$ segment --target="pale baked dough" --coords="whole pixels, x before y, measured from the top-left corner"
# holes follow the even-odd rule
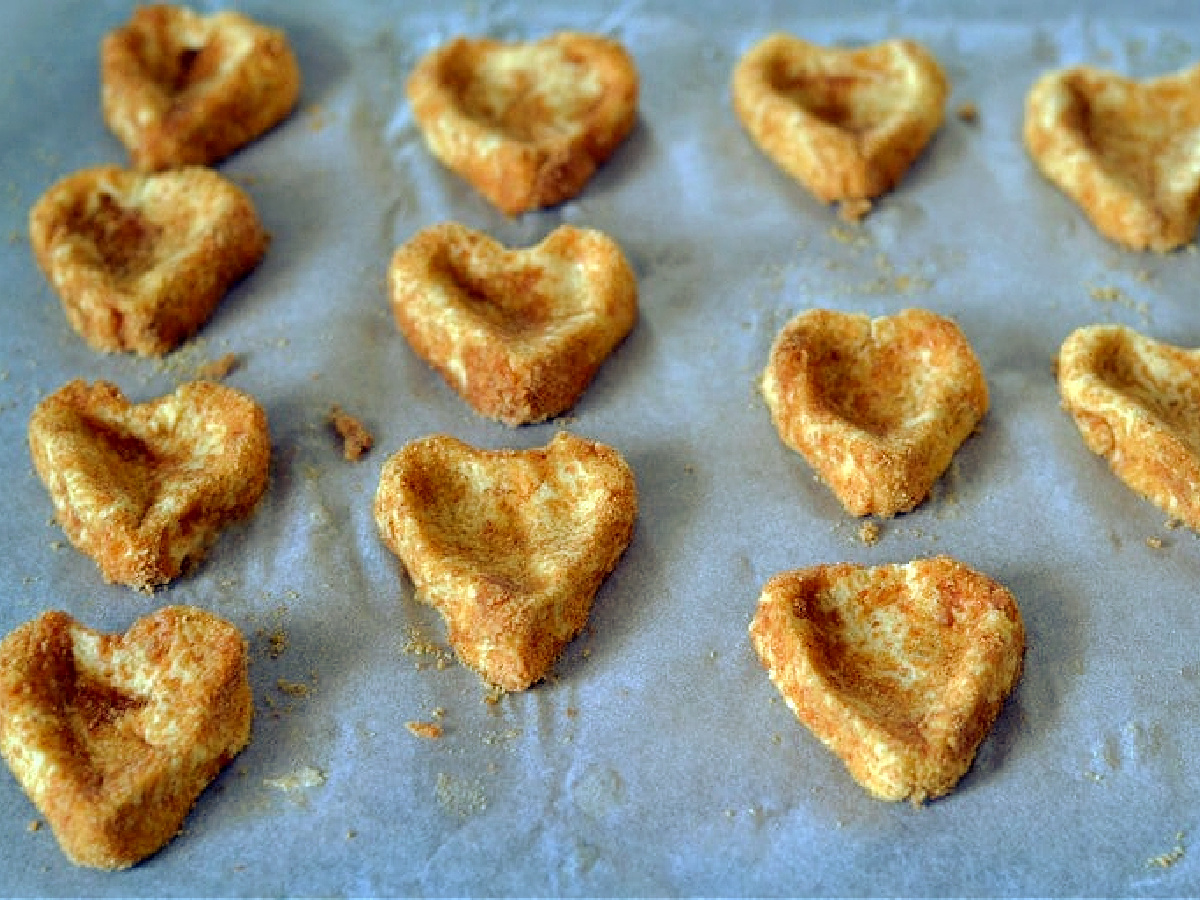
[[[928,50],[911,40],[894,39],[858,49],[824,47],[779,32],[763,39],[744,54],[735,67],[731,83],[734,110],[750,137],[769,158],[808,188],[821,202],[858,201],[849,207],[856,216],[863,213],[862,201],[874,198],[895,187],[941,125],[949,85],[938,61]]]
[[[1079,328],[1062,343],[1057,362],[1057,375],[1064,408],[1071,414],[1088,448],[1108,461],[1118,478],[1176,519],[1200,531],[1200,350],[1161,343],[1122,325],[1108,324]]]
[[[601,232],[563,225],[533,247],[509,250],[486,235],[451,221],[423,230],[395,251],[388,272],[391,306],[397,326],[413,348],[479,413],[512,426],[543,421],[573,407],[609,354],[631,330],[637,318],[637,283],[632,269],[618,245]]]
[[[212,165],[264,133],[289,115],[299,97],[301,78],[298,64],[284,34],[236,12],[226,11],[204,16],[182,6],[154,5],[137,7],[126,24],[111,31],[102,40],[100,50],[101,105],[106,124],[128,150],[136,169],[151,171],[194,165]]]
[[[29,421],[29,444],[34,465],[53,502],[56,518],[73,545],[96,561],[105,580],[147,590],[171,581],[200,560],[224,526],[250,515],[267,487],[271,443],[265,413],[253,398],[232,388],[206,381],[189,382],[163,398],[134,405],[112,383],[74,380],[39,402]]]
[[[1131,249],[1167,251],[1193,240],[1200,215],[1200,64],[1176,74],[1140,81],[1089,66],[1053,71],[1041,76],[1027,94],[1023,135],[1029,153],[1044,175],[1077,202],[1101,234]]]
[[[477,449],[446,435],[411,442],[386,462],[375,499],[375,518],[384,541],[406,567],[419,598],[438,609],[447,623],[449,640],[460,660],[490,683],[511,691],[522,690],[544,678],[555,660],[586,623],[594,596],[630,542],[637,513],[637,494],[633,472],[615,448],[561,432],[545,447],[522,451]]]
[[[802,454],[851,515],[891,516],[920,504],[949,465],[956,450],[974,430],[988,409],[989,397],[982,369],[967,339],[953,321],[924,309],[911,309],[878,318],[814,308],[798,315],[777,335],[761,382],[762,392],[783,443]]]
[[[58,295],[71,326],[95,349],[106,352],[132,351],[145,356],[165,354],[201,327],[236,281],[259,265],[269,242],[251,199],[238,186],[209,169],[191,168],[150,175],[108,166],[79,171],[58,181],[33,205],[29,217],[30,240],[36,259]]]
[[[868,567],[847,563],[816,566],[778,574],[764,586],[750,629],[751,641],[770,678],[802,723],[843,761],[852,776],[870,793],[884,800],[921,802],[948,793],[965,774],[1022,671],[1025,635],[1021,616],[1013,594],[990,578],[950,558],[939,557],[904,564]]]
[[[200,609],[169,605],[139,620],[125,634],[105,635],[81,625],[65,612],[47,612],[9,634],[0,645],[0,750],[13,775],[50,826],[63,852],[74,864],[105,869],[124,869],[158,850],[175,836],[200,793],[249,741],[253,714],[245,641],[236,626]]]
[[[514,42],[460,37],[424,56],[406,82],[412,112],[431,153],[502,211],[511,215],[560,203],[579,193],[600,165],[608,159],[632,130],[637,116],[639,77],[633,60],[620,43],[594,35],[561,31],[538,41]]]

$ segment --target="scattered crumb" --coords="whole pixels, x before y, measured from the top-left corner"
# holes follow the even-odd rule
[[[483,698],[485,703],[489,705],[496,705],[501,701],[506,692],[503,688],[495,685],[489,685]]]
[[[330,414],[330,421],[333,427],[343,442],[343,454],[345,459],[349,461],[357,461],[373,446],[373,437],[360,420],[346,413],[339,406],[333,405]]]
[[[1163,548],[1164,544],[1163,540],[1156,536],[1148,536],[1145,541],[1147,547],[1157,550]]]
[[[879,541],[881,532],[880,526],[876,523],[872,522],[865,522],[858,528],[858,538],[865,544],[871,546],[875,544]]]
[[[288,644],[288,636],[282,627],[278,627],[271,632],[260,631],[259,635],[266,640],[268,648],[267,652],[271,659],[278,659],[287,650]]]
[[[442,726],[436,723],[411,721],[405,723],[405,727],[415,736],[425,739],[434,740],[442,738],[444,734],[444,730]]]
[[[966,124],[976,124],[979,119],[979,111],[977,105],[973,102],[968,101],[959,105],[956,112],[957,117]]]
[[[217,359],[201,364],[196,371],[196,376],[201,379],[218,380],[222,379],[239,367],[240,359],[235,353],[228,353]]]
[[[863,198],[857,198],[855,199],[848,199],[841,202],[839,208],[839,218],[846,222],[858,222],[871,211],[872,205],[870,200]]]
[[[1144,302],[1135,301],[1119,288],[1109,285],[1091,285],[1087,287],[1090,298],[1097,302],[1118,304],[1146,318],[1149,314],[1149,305]]]
[[[861,248],[869,245],[870,242],[866,235],[857,230],[841,225],[835,225],[829,227],[829,233],[832,238],[840,243],[849,245]]]
[[[464,818],[474,813],[479,813],[487,809],[487,799],[479,781],[468,781],[443,773],[438,773],[435,794],[438,803],[447,811]]]
[[[265,786],[284,791],[291,791],[324,785],[326,778],[325,774],[316,768],[309,766],[304,766],[293,773],[273,779],[264,779]]]
[[[451,651],[428,640],[422,636],[417,628],[410,627],[408,633],[408,640],[403,649],[403,653],[420,657],[433,657],[435,669],[442,670],[453,664],[454,656]],[[422,659],[417,662],[416,668],[425,669],[426,662]]]
[[[288,681],[281,678],[277,680],[277,689],[290,696],[304,698],[308,697],[311,693],[311,688],[306,684]]]
[[[1181,831],[1176,833],[1175,840],[1175,846],[1170,850],[1162,854],[1151,857],[1147,860],[1147,867],[1164,868],[1169,868],[1181,860],[1185,853],[1185,849],[1183,845],[1184,833]]]
[[[40,830],[42,826],[42,821],[35,819],[30,821],[27,825],[27,831],[32,833]]]

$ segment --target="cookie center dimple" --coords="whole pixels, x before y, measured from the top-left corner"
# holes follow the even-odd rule
[[[1073,125],[1109,175],[1128,184],[1148,199],[1157,200],[1161,192],[1170,185],[1171,173],[1165,170],[1180,156],[1182,138],[1200,126],[1200,112],[1191,112],[1179,103],[1171,104],[1167,96],[1157,103],[1153,92],[1132,86],[1116,93],[1102,85],[1090,85],[1075,77],[1066,84],[1073,101]]]
[[[1190,370],[1183,379],[1173,370],[1178,364],[1157,357],[1141,358],[1125,340],[1116,340],[1102,352],[1097,362],[1097,375],[1113,389],[1132,400],[1160,421],[1195,453],[1200,455],[1200,418],[1196,414],[1200,407],[1200,395]]]
[[[601,86],[588,68],[554,48],[542,47],[499,48],[482,59],[477,69],[469,71],[462,61],[452,80],[458,87],[460,101],[465,114],[517,141],[534,143],[573,133],[602,96]]]
[[[868,345],[858,348],[828,347],[824,364],[817,366],[815,371],[821,395],[834,413],[864,431],[877,436],[885,436],[913,423],[929,405],[922,402],[920,386],[929,366],[919,355],[905,352],[895,345]]]
[[[109,193],[101,192],[97,197],[95,208],[85,215],[81,215],[69,226],[94,248],[101,266],[115,277],[133,277],[152,268],[156,260],[156,251],[162,236],[161,227],[151,221],[139,210],[125,206]]]
[[[458,299],[465,310],[483,320],[489,329],[503,336],[515,339],[542,334],[555,318],[555,300],[546,292],[546,272],[537,265],[523,265],[504,270],[476,271],[447,257],[440,273],[449,283],[452,295]]]
[[[142,709],[148,704],[147,700],[122,691],[110,685],[82,674],[77,677],[71,696],[68,701],[68,707],[89,736],[94,737],[117,728],[121,720],[129,713]]]

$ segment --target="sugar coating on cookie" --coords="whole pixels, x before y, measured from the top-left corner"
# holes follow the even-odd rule
[[[501,211],[511,215],[558,204],[576,195],[631,132],[637,117],[639,78],[633,59],[619,43],[597,35],[561,31],[538,41],[506,42],[490,39],[460,37],[424,56],[407,79],[407,96],[431,154],[468,182]]]
[[[200,793],[249,741],[253,711],[245,641],[237,627],[201,609],[171,605],[139,620],[125,634],[102,634],[84,626],[64,612],[48,612],[14,630],[0,644],[0,751],[18,783],[48,822],[63,852],[74,864],[105,869],[125,869],[161,848],[175,836]]]
[[[1057,361],[1057,375],[1063,406],[1071,414],[1088,448],[1108,461],[1115,475],[1134,491],[1150,500],[1174,518],[1200,531],[1200,350],[1162,343],[1116,323],[1077,328],[1062,344]]]
[[[421,599],[439,610],[447,623],[449,640],[459,658],[490,683],[511,691],[523,690],[544,678],[550,667],[586,623],[595,594],[630,543],[637,514],[637,493],[633,472],[615,448],[560,432],[547,446],[523,451],[478,449],[446,435],[411,442],[389,459],[383,468],[375,500],[375,516],[383,541],[402,561]]]
[[[943,122],[948,83],[939,63],[927,49],[911,40],[894,39],[854,50],[819,46],[788,34],[775,33],[755,44],[738,61],[731,80],[734,110],[750,137],[769,158],[808,188],[822,202],[871,200],[896,186]]]
[[[910,800],[916,804],[948,793],[963,777],[1021,674],[1025,644],[1024,625],[1014,596],[996,581],[946,556],[895,565],[868,566],[846,563],[815,566],[777,574],[764,585],[750,629],[751,641],[770,678],[801,722],[843,761],[852,776],[871,794],[887,801]]]
[[[927,310],[911,309],[879,318],[814,308],[798,315],[776,336],[761,382],[762,392],[782,442],[802,455],[852,515],[892,516],[920,504],[949,465],[958,447],[974,430],[988,409],[989,397],[981,366],[967,339],[953,321]]]
[[[1108,238],[1131,249],[1168,251],[1193,240],[1200,217],[1200,170],[1195,149],[1200,120],[1200,64],[1177,73],[1141,81],[1087,65],[1049,72],[1038,78],[1027,95],[1023,135],[1028,152],[1044,175],[1078,203],[1098,231]]]
[[[576,403],[605,360],[632,329],[638,314],[637,285],[633,270],[619,246],[602,232],[562,225],[533,247],[509,249],[482,233],[450,221],[425,229],[395,251],[388,272],[391,306],[397,326],[417,354],[437,370],[465,401],[481,414],[513,426],[538,422],[563,413]]]
[[[210,166],[265,133],[289,114],[299,98],[301,78],[297,60],[283,32],[261,24],[240,13],[226,10],[205,16],[181,6],[153,5],[136,7],[128,22],[105,35],[100,46],[101,107],[106,124],[130,152],[134,167],[147,172],[193,165]]]
[[[74,380],[39,402],[29,421],[29,444],[34,466],[52,498],[57,521],[75,547],[95,560],[105,580],[144,590],[165,584],[201,560],[223,527],[250,515],[267,487],[271,442],[264,410],[253,398],[232,388],[206,381],[187,382],[168,396],[134,405],[110,382]]]
[[[235,283],[258,265],[267,250],[268,236],[247,193],[212,170],[195,167],[151,175],[105,166],[75,172],[52,185],[32,207],[29,217],[30,238],[35,257],[60,299],[69,323],[95,350],[152,356],[166,354],[202,326]]]

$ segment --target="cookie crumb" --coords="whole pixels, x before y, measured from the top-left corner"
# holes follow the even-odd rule
[[[374,438],[360,420],[346,413],[339,406],[333,405],[330,414],[330,421],[333,427],[343,442],[343,454],[345,459],[349,461],[357,461],[373,446]]]
[[[961,103],[958,107],[956,113],[960,121],[969,124],[976,124],[979,120],[979,111],[977,105],[973,102],[967,102]]]
[[[277,680],[277,689],[282,692],[290,696],[304,698],[308,697],[311,693],[311,688],[306,684],[288,681],[281,678]]]
[[[413,721],[405,722],[405,727],[415,736],[425,739],[432,740],[436,740],[444,737],[444,730],[442,726],[436,723]]]
[[[1151,857],[1147,861],[1147,867],[1167,869],[1174,865],[1182,859],[1185,853],[1185,849],[1183,845],[1184,833],[1181,831],[1176,833],[1175,840],[1175,846],[1170,850],[1164,853]]]
[[[879,542],[881,531],[880,527],[877,523],[871,522],[867,522],[860,525],[858,532],[858,536],[861,541],[869,546],[872,546]]]
[[[316,768],[309,766],[303,766],[294,773],[271,779],[264,779],[263,783],[265,786],[288,792],[323,785],[326,780],[325,774]]]
[[[858,222],[870,212],[872,205],[870,200],[863,198],[855,198],[842,201],[839,206],[839,216],[843,221],[850,222]]]
[[[1145,541],[1147,547],[1157,550],[1163,548],[1164,544],[1163,540],[1156,536],[1148,536]]]
[[[28,823],[27,827],[27,831],[31,833],[36,832],[40,830],[42,826],[42,822],[37,819],[33,819]]]
[[[237,355],[231,352],[226,354],[219,358],[200,365],[195,372],[198,379],[217,380],[223,379],[239,367],[240,359]]]

